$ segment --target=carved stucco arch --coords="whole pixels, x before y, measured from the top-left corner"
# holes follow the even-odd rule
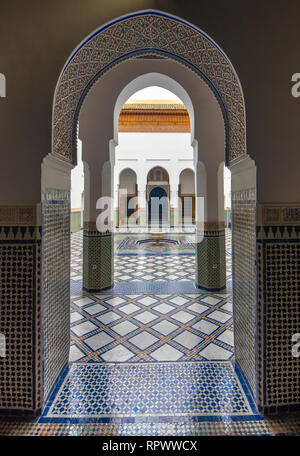
[[[201,76],[214,92],[219,102],[224,116],[226,135],[226,164],[228,165],[241,158],[246,154],[246,128],[244,100],[241,85],[232,64],[225,54],[211,38],[196,27],[181,19],[159,11],[152,10],[133,13],[122,17],[108,23],[97,30],[84,40],[71,55],[62,71],[57,84],[54,96],[52,131],[52,154],[70,163],[76,163],[76,134],[79,111],[86,94],[95,81],[104,73],[119,63],[130,58],[134,58],[138,55],[157,54],[173,59],[187,66]]]

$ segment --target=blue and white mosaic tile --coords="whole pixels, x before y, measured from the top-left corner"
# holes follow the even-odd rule
[[[254,418],[259,418],[253,402],[242,380],[230,362],[203,362],[187,363],[118,364],[101,364],[97,363],[79,364],[72,364],[62,383],[53,394],[40,421],[44,420],[61,422],[66,419],[73,423],[78,420],[86,420],[118,422],[126,421],[131,422],[150,419],[154,420],[176,421],[188,418],[193,421],[198,421],[202,418],[215,420],[221,417],[245,419]]]

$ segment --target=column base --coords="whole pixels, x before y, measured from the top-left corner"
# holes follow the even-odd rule
[[[199,289],[201,289],[207,291],[214,292],[218,292],[226,289],[226,285],[219,288],[213,288],[215,289],[209,288],[207,288],[203,286],[198,285],[195,281],[195,286]]]
[[[95,293],[100,292],[106,290],[108,290],[114,287],[114,283],[113,281],[112,285],[110,285],[104,288],[98,289],[88,289],[83,286],[82,288],[84,292],[85,291],[89,293]]]
[[[92,230],[92,231],[85,229],[83,237],[83,289],[88,292],[97,292],[112,287],[114,278],[113,257],[113,237],[112,233],[102,233]]]

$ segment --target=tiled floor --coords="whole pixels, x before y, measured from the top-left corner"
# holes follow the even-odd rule
[[[0,420],[0,435],[119,435],[148,436],[179,435],[188,436],[215,435],[300,435],[300,416],[270,419],[259,416],[242,375],[235,365],[233,356],[234,350],[231,295],[231,274],[230,231],[227,232],[226,256],[227,262],[227,293],[201,293],[194,285],[194,257],[192,235],[188,229],[186,235],[179,233],[176,245],[167,242],[159,249],[150,242],[139,247],[136,241],[143,239],[142,229],[135,229],[133,234],[123,233],[115,236],[115,286],[107,293],[89,294],[81,292],[82,278],[82,232],[72,235],[71,294],[71,336],[70,365],[61,375],[41,417],[27,422],[5,419]]]
[[[229,296],[224,295],[190,294],[171,294],[167,295],[159,294],[108,294],[103,294],[72,298],[71,309],[71,340],[70,361],[107,361],[111,362],[124,361],[180,361],[216,359],[223,360],[230,360],[233,355],[232,305]]]
[[[169,362],[140,364],[131,363],[123,364],[94,363],[72,364],[62,383],[54,393],[40,421],[78,422],[81,418],[88,422],[101,422],[105,421],[116,422],[134,422],[143,419],[172,421],[176,417],[177,422],[189,419],[195,421],[206,419],[220,419],[225,416],[242,420],[251,418],[260,419],[252,399],[246,388],[242,386],[243,380],[239,373],[230,362],[212,362],[176,363]]]
[[[190,250],[189,254],[179,254],[180,249],[174,254],[174,245],[166,245],[164,253],[154,254],[158,247],[151,243],[151,254],[137,249],[137,242],[150,235],[134,234],[115,235],[115,249],[118,253],[115,257],[115,287],[107,293],[88,294],[73,286],[71,309],[71,340],[70,361],[88,362],[93,361],[108,362],[165,361],[230,360],[233,356],[233,344],[232,306],[230,293],[226,292],[217,294],[199,292],[194,284],[195,262],[193,234],[183,234],[167,235],[170,239],[174,237],[183,246],[187,245]],[[72,234],[72,270],[71,277],[73,285],[81,285],[82,251],[82,232]],[[231,272],[230,230],[227,234],[227,278],[230,283]],[[158,287],[159,293],[153,293],[153,286]],[[180,289],[181,293],[176,293],[176,287]],[[131,284],[131,288],[125,287]]]
[[[257,419],[253,418],[248,420],[232,420],[222,417],[222,419],[213,421],[208,420],[200,421],[195,421],[191,419],[182,419],[178,421],[175,416],[171,422],[165,422],[165,420],[140,420],[136,422],[106,422],[102,423],[88,422],[75,423],[69,422],[36,422],[0,421],[0,436],[274,436],[283,435],[300,436],[300,418],[292,415],[288,417]]]

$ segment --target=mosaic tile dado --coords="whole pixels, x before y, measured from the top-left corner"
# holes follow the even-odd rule
[[[41,335],[41,307],[40,303],[41,289],[41,226],[20,226],[0,226],[0,247],[1,269],[0,294],[0,332],[2,336],[2,342],[5,346],[5,356],[0,358],[0,412],[4,414],[8,409],[11,413],[20,414],[27,414],[36,412],[41,406],[42,376]],[[20,218],[23,213],[19,208],[15,208],[15,212]],[[25,219],[32,214],[26,212]]]
[[[205,418],[211,420],[222,417],[245,419],[256,419],[260,418],[250,395],[245,386],[243,379],[230,362],[217,362],[181,363],[119,364],[102,364],[96,363],[80,364],[72,363],[65,377],[50,399],[39,421],[56,422],[74,422],[81,420],[100,422],[133,422],[142,418],[146,420],[165,417],[166,421],[180,420],[184,417],[189,417],[194,421],[200,421]]]
[[[101,235],[97,231],[96,235],[92,235],[88,232],[84,230],[83,243],[83,286],[85,290],[100,290],[108,287],[112,285],[114,279],[113,258],[113,241],[111,233]]]
[[[259,322],[258,329],[258,367],[260,390],[259,398],[263,410],[276,410],[277,407],[285,409],[299,408],[300,398],[300,379],[299,358],[294,357],[292,353],[292,337],[299,332],[300,312],[300,294],[299,285],[300,257],[300,239],[290,234],[295,233],[299,227],[284,227],[280,230],[275,227],[262,227],[258,230],[257,251],[258,291]],[[275,235],[281,230],[280,237]]]
[[[226,267],[225,244],[225,230],[221,231],[218,231],[210,235],[205,234],[202,242],[197,243],[196,250],[196,282],[199,288],[210,290],[220,290],[226,286]]]
[[[42,211],[43,216],[43,321],[44,397],[45,399],[58,375],[68,362],[69,342],[69,332],[65,329],[69,326],[70,316],[69,310],[70,294],[69,280],[70,274],[70,244],[69,240],[70,226],[70,194],[67,190],[49,189],[43,195]]]
[[[256,221],[256,212],[255,189],[249,189],[232,193],[232,208],[233,240],[232,245],[235,258],[234,266],[235,268],[235,281],[233,282],[235,302],[234,303],[234,327],[236,342],[236,359],[247,378],[254,394],[256,394],[256,389],[257,385],[256,378],[256,334],[257,330],[256,315],[256,237],[255,233]]]

